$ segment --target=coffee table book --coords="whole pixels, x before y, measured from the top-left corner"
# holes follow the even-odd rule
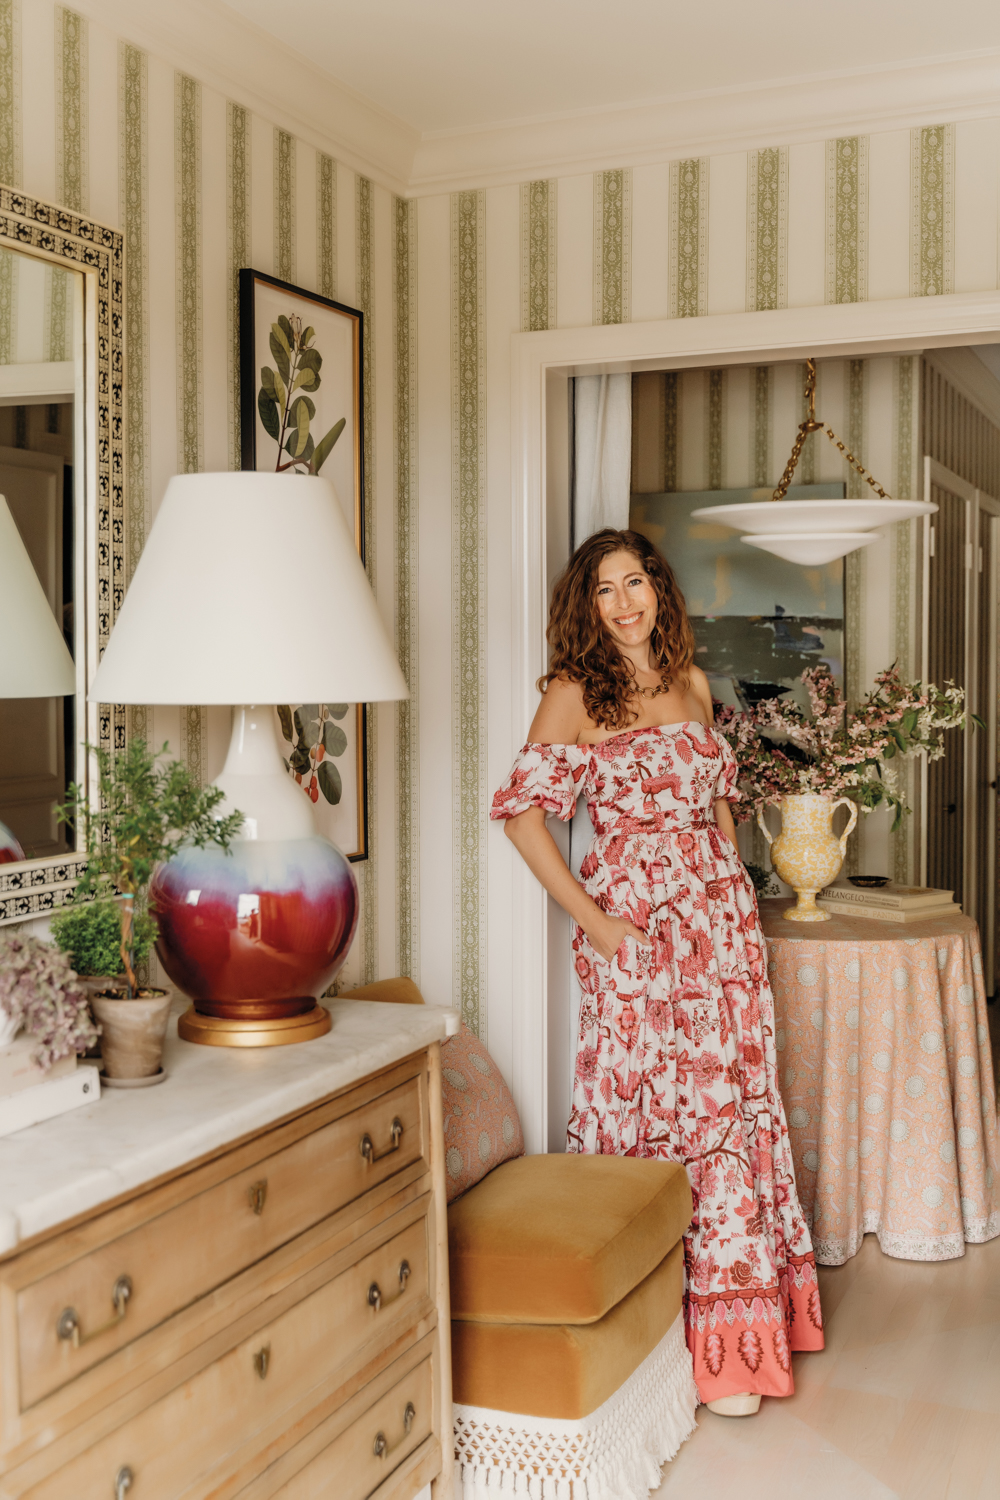
[[[850,918],[859,918],[886,923],[904,924],[928,920],[946,915],[961,915],[961,906],[951,900],[936,905],[912,909],[889,908],[857,903],[847,903],[837,900],[830,900],[819,897],[816,904],[828,913]]]
[[[953,891],[940,889],[890,884],[882,888],[858,888],[845,884],[833,884],[820,892],[820,899],[828,903],[853,907],[882,908],[895,911],[915,911],[950,907],[953,903]]]

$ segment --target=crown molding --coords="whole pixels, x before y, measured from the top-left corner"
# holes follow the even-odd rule
[[[283,42],[244,19],[219,0],[74,0],[75,8],[91,20],[251,110],[397,194],[407,193],[419,133],[343,84]]]
[[[697,94],[627,107],[615,107],[460,131],[424,133],[416,150],[409,187],[412,196],[517,183],[534,178],[566,176],[611,168],[819,140],[838,135],[863,134],[1000,115],[1000,52],[862,69]]]
[[[90,19],[157,56],[397,194],[416,197],[650,163],[940,123],[1000,116],[1000,51],[768,82],[659,100],[451,131],[420,133],[217,0],[76,0],[76,8]]]

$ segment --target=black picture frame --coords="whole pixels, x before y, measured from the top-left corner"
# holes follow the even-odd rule
[[[322,348],[324,326],[343,335],[345,330],[338,320],[348,320],[350,336],[350,419],[349,423],[354,537],[360,558],[365,559],[364,504],[365,493],[363,368],[365,325],[364,312],[252,268],[239,270],[239,366],[240,466],[242,470],[271,470],[274,458],[281,459],[281,447],[267,451],[261,441],[262,434],[268,445],[275,442],[263,429],[258,410],[259,374],[258,324],[268,315],[259,305],[266,300],[273,308],[276,298],[287,299],[287,312],[298,312],[317,329],[315,348]],[[356,848],[343,850],[350,862],[365,861],[369,854],[369,792],[367,778],[367,712],[364,703],[355,705],[355,768],[358,810]],[[338,492],[344,489],[345,456],[342,449],[338,455],[342,476]],[[333,840],[343,847],[347,841],[342,832]]]

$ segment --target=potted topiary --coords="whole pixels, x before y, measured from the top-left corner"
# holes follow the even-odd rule
[[[67,955],[85,991],[91,995],[120,985],[126,973],[121,951],[121,919],[118,905],[112,900],[77,896],[71,905],[63,908],[50,919],[50,932],[56,947]],[[147,960],[156,938],[156,925],[146,906],[138,906],[133,913],[133,961],[137,967]]]
[[[238,811],[221,818],[214,814],[225,794],[216,786],[202,788],[180,762],[165,759],[167,746],[156,756],[141,739],[133,739],[125,751],[114,758],[105,750],[93,750],[98,770],[98,805],[93,808],[83,789],[74,783],[59,816],[81,828],[87,863],[77,885],[77,901],[92,897],[91,914],[83,917],[77,941],[87,943],[87,963],[107,965],[106,983],[92,994],[91,1005],[102,1028],[105,1081],[133,1083],[162,1077],[161,1056],[171,1002],[169,991],[139,986],[135,970],[155,933],[155,914],[147,906],[148,885],[158,863],[170,859],[183,844],[203,848],[214,842],[227,851],[244,818]],[[107,910],[114,912],[118,926],[117,963],[112,966],[107,940]],[[88,906],[74,906],[69,911],[85,915]]]

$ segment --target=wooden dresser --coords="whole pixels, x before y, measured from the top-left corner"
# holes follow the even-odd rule
[[[410,1500],[430,1484],[435,1497],[451,1496],[451,1389],[439,1043],[455,1026],[454,1012],[412,1006],[332,1002],[333,1031],[311,1044],[253,1052],[198,1047],[168,1038],[165,1084],[144,1090],[105,1091],[98,1103],[0,1141],[0,1496],[29,1500],[270,1500]]]

